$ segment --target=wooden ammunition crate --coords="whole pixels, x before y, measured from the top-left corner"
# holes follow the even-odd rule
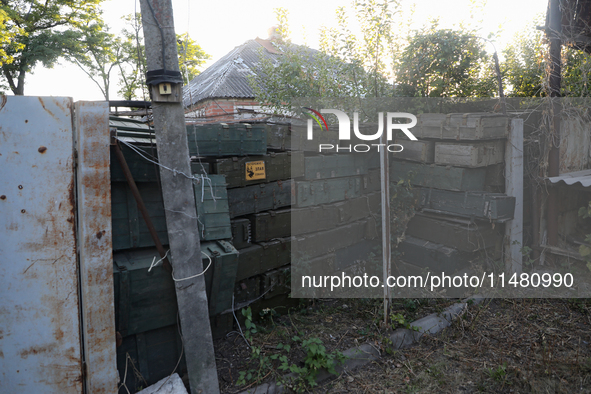
[[[419,207],[424,211],[454,215],[469,218],[491,220],[501,222],[513,219],[515,207],[515,198],[498,193],[480,192],[455,192],[433,189],[421,189],[421,194],[419,202]]]
[[[251,227],[250,220],[246,218],[241,218],[239,219],[235,219],[231,221],[232,235],[232,243],[236,249],[242,249],[251,246]]]
[[[303,152],[294,151],[294,152],[271,153],[263,156],[252,156],[240,158],[238,157],[218,159],[212,162],[213,172],[217,174],[225,174],[228,188],[232,188],[300,177],[304,175],[304,159]],[[256,172],[252,171],[252,167],[260,167],[263,162],[264,171]]]
[[[194,190],[198,219],[198,225],[200,233],[200,239],[205,240],[215,240],[228,239],[232,238],[228,201],[225,178],[224,175],[216,175],[210,174],[207,178],[203,178],[199,184],[194,183]]]
[[[231,189],[228,190],[228,198],[231,218],[279,208],[291,205],[293,181],[288,180],[286,181],[279,181]]]
[[[310,181],[296,181],[295,198],[298,207],[306,207],[315,205],[331,203],[361,196],[365,191],[365,186],[367,183],[367,177],[359,176],[351,176],[353,177],[334,178]]]
[[[112,182],[111,187],[111,205],[113,237],[113,251],[144,247],[154,246],[154,243],[129,187],[126,182]],[[142,182],[137,184],[138,189],[161,242],[164,246],[168,244],[168,236],[162,195],[157,183]]]
[[[435,141],[421,140],[415,141],[404,139],[406,140],[400,140],[398,139],[394,142],[403,146],[403,151],[391,154],[398,159],[402,159],[407,160],[425,163],[434,163],[435,147]]]
[[[419,267],[424,268],[428,267],[431,271],[440,273],[443,272],[450,274],[466,267],[477,257],[474,253],[461,252],[456,249],[422,239],[417,238],[410,236],[406,236],[405,240],[398,245],[397,251],[402,254],[402,260]]]
[[[451,143],[439,142],[435,144],[435,164],[458,166],[465,167],[483,167],[495,164],[502,163],[504,160],[505,140],[497,140],[495,141],[484,141],[460,143]]]
[[[448,190],[467,191],[483,191],[485,187],[486,168],[463,168],[413,163],[402,161],[396,161],[391,163],[391,178],[392,182],[396,182],[400,179],[408,179],[410,173],[411,179],[411,183],[418,186],[429,187]]]
[[[405,234],[435,243],[451,247],[464,252],[473,252],[496,246],[497,242],[501,240],[502,236],[499,230],[499,225],[496,229],[491,223],[482,221],[473,222],[468,219],[464,219],[449,217],[437,216],[430,214],[417,213],[409,222]]]
[[[117,330],[124,336],[135,334],[162,327],[176,323],[177,311],[176,294],[173,280],[170,273],[163,268],[161,263],[148,272],[149,268],[154,261],[161,258],[155,249],[150,248],[128,252],[115,253],[113,257],[114,265],[114,279],[116,322]],[[229,242],[223,241],[201,242],[201,249],[204,254],[203,259],[203,269],[207,267],[211,257],[211,265],[205,274],[210,314],[212,316],[230,308],[238,263],[238,252]]]
[[[309,156],[305,158],[305,179],[309,180],[342,177],[367,174],[368,169],[368,165],[367,161],[362,154],[338,154],[334,155],[329,155]]]
[[[417,116],[418,122],[417,126],[412,129],[413,134],[419,139],[426,138],[449,140],[481,140],[500,139],[505,138],[508,132],[508,118],[502,114],[480,113],[456,114],[441,114],[425,113]]]
[[[219,124],[197,125],[186,125],[189,149],[190,156],[234,156],[265,155],[267,148],[267,133],[265,125],[252,125],[245,123],[236,123],[232,124],[220,123]]]
[[[291,260],[291,238],[283,238],[251,245],[253,246],[240,250],[240,256],[236,278],[237,282],[262,274],[267,271],[289,264]]]

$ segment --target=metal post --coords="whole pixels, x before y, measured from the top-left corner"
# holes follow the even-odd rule
[[[215,394],[219,393],[219,389],[204,276],[193,185],[193,180],[182,174],[191,174],[187,137],[182,100],[178,95],[180,88],[177,84],[167,84],[167,88],[172,88],[173,94],[158,98],[158,89],[152,89],[154,127],[157,143],[163,196],[169,239],[172,265],[174,272],[175,284],[191,393]],[[148,72],[163,70],[174,73],[179,71],[171,0],[140,0],[146,52]],[[171,89],[163,89],[168,94]]]

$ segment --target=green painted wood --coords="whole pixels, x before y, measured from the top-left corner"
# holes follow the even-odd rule
[[[254,242],[268,241],[274,238],[278,238],[289,237],[291,234],[291,221],[292,209],[285,209],[283,210],[271,211],[249,215],[252,232],[252,238]]]
[[[250,156],[241,158],[237,157],[230,158],[216,159],[212,164],[212,171],[216,174],[225,174],[228,188],[232,188],[257,184],[300,177],[304,175],[304,159],[303,152],[292,152],[271,153],[263,156]],[[246,170],[246,164],[255,161],[264,161],[265,165],[266,179],[249,180]]]
[[[422,268],[428,268],[434,272],[450,274],[468,266],[472,260],[476,259],[478,253],[473,253],[461,252],[455,249],[414,237],[406,236],[405,240],[398,245],[397,251],[402,254],[401,259],[406,262]]]
[[[186,125],[189,148],[189,155],[194,156],[232,156],[265,155],[267,148],[267,133],[265,125],[252,125],[245,123],[238,123],[232,124],[218,123],[220,124],[198,125]]]
[[[417,115],[418,125],[411,130],[418,139],[427,138],[451,140],[472,140],[495,139],[501,139],[506,137],[508,130],[508,118],[501,114],[479,113],[457,114],[439,114],[426,113]]]
[[[179,327],[175,324],[141,333],[124,337],[121,345],[117,349],[117,369],[122,380],[125,379],[124,383],[131,394],[138,392],[145,388],[170,375],[178,363],[177,372],[182,376],[186,371],[186,364],[184,355],[181,349],[177,344],[181,342]],[[139,370],[142,376],[132,372],[134,367]],[[120,388],[126,393],[125,388]]]
[[[200,235],[200,239],[205,240],[212,240],[231,239],[232,236],[227,192],[225,179],[225,175],[215,175],[211,174],[201,179],[199,183],[194,183],[194,189]]]
[[[515,204],[515,198],[498,193],[478,192],[456,192],[433,189],[421,189],[421,194],[419,202],[419,207],[425,211],[455,215],[470,218],[490,220],[502,222],[513,219]]]
[[[362,176],[351,176],[353,177],[335,178],[307,181],[295,181],[295,192],[297,207],[306,207],[316,205],[331,203],[361,196],[365,191],[365,186],[368,180]]]
[[[309,156],[305,158],[305,172],[304,179],[309,180],[351,176],[367,174],[368,170],[368,162],[362,154],[337,154],[335,155],[329,155]]]
[[[135,182],[156,182],[159,178],[158,170],[159,171],[158,165],[145,159],[147,158],[153,161],[158,162],[156,146],[135,146],[142,153],[143,157],[124,144],[120,144],[122,152]],[[111,152],[110,155],[111,182],[127,182],[120,165],[113,152]]]
[[[495,228],[492,223],[482,221],[476,222],[472,222],[468,219],[462,219],[418,213],[408,223],[405,234],[439,244],[451,247],[464,252],[473,252],[496,246],[496,245],[502,238],[499,227]]]
[[[435,152],[434,161],[436,164],[458,166],[475,168],[476,167],[483,167],[501,163],[504,163],[505,140],[498,140],[494,141],[477,141],[457,143],[445,142],[439,142],[435,143]]]
[[[423,164],[400,161],[395,161],[391,163],[391,178],[392,182],[396,182],[401,179],[406,180],[411,176],[411,183],[418,186],[429,187],[440,189],[462,191],[483,191],[485,187],[486,168],[464,168]]]
[[[262,275],[263,297],[265,299],[270,299],[277,296],[284,294],[289,294],[291,285],[290,278],[290,266],[288,265],[281,268],[266,272]]]
[[[233,246],[237,249],[243,249],[252,246],[251,227],[250,219],[244,218],[239,219],[235,219],[231,221],[232,233],[232,242]]]
[[[157,251],[153,248],[114,253],[114,280],[117,330],[124,336],[131,335],[144,332],[176,323],[177,309],[175,287],[170,273],[163,269],[161,263],[147,272],[153,262],[160,259]],[[209,305],[211,315],[217,314],[231,307],[232,296],[238,265],[238,251],[227,241],[201,242],[201,247],[203,254],[203,266],[207,267],[211,258],[211,265],[205,274]]]
[[[206,271],[206,283],[209,284],[208,291],[209,311],[212,316],[231,308],[233,291],[238,267],[238,261],[239,252],[234,248],[230,242],[224,241],[219,241],[215,242],[201,243],[202,252],[206,253],[212,260],[210,268]],[[206,268],[209,263],[209,259],[204,259],[203,263]]]
[[[291,194],[293,181],[288,180],[286,181],[279,181],[231,189],[228,190],[228,198],[231,218],[279,208],[291,205]]]
[[[403,151],[392,154],[398,159],[401,159],[420,162],[429,164],[434,162],[435,152],[435,142],[433,141],[423,140],[413,141],[406,139],[396,139],[394,144],[399,144],[403,146]]]
[[[335,145],[339,143],[338,138],[338,133],[333,133],[319,130],[315,128],[315,134],[313,140],[308,140],[307,135],[307,127],[303,124],[291,124],[287,125],[269,125],[267,132],[267,141],[269,149],[284,151],[285,150],[312,152],[319,153],[319,143]]]
[[[371,240],[377,237],[377,229],[376,221],[372,218],[359,221],[327,230],[296,237],[292,243],[292,249],[293,255],[299,258],[305,258],[309,259],[331,253],[333,251],[348,247],[364,239]]]
[[[176,322],[177,305],[174,284],[169,273],[164,270],[161,265],[154,268],[148,273],[148,269],[155,258],[161,259],[155,249],[145,249],[131,252],[121,252],[113,254],[114,268],[114,282],[117,296],[115,301],[117,321],[117,330],[124,336],[131,335],[170,325]]]
[[[238,268],[236,276],[236,281],[240,281],[263,273],[290,263],[291,259],[291,238],[283,238],[257,244],[253,244],[251,247],[240,250],[240,254]]]
[[[111,182],[111,200],[113,235],[113,250],[121,250],[153,246],[154,244],[141,213],[139,213],[136,202],[126,182]],[[155,227],[160,240],[163,245],[168,245],[168,234],[165,219],[164,207],[160,190],[157,183],[142,182],[137,184],[138,189],[153,223]]]

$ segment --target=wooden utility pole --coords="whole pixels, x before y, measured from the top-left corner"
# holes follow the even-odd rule
[[[153,118],[159,158],[162,190],[169,238],[170,256],[173,271],[186,360],[192,394],[201,394],[219,393],[219,389],[204,277],[199,235],[196,208],[191,174],[183,105],[182,104],[182,79],[180,79],[173,15],[171,0],[140,0],[147,61],[148,77],[153,105]]]

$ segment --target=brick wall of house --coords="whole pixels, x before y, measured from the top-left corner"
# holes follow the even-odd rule
[[[205,119],[218,122],[233,121],[250,118],[257,116],[254,112],[260,112],[260,106],[257,101],[250,99],[216,99],[214,100],[206,100],[196,105],[186,112],[188,117]]]

